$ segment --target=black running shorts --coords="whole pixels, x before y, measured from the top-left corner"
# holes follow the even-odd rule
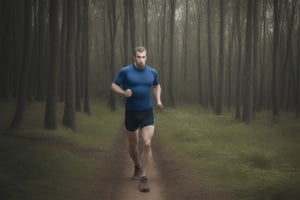
[[[128,131],[134,131],[138,129],[138,128],[142,128],[149,125],[154,125],[154,116],[153,111],[151,108],[150,110],[138,111],[125,111],[125,126]]]

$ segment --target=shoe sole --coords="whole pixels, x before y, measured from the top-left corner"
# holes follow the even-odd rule
[[[140,180],[142,178],[139,176],[132,176],[131,179],[134,180]]]
[[[150,189],[148,188],[140,188],[140,190],[139,188],[140,192],[144,192],[145,193],[150,191]]]

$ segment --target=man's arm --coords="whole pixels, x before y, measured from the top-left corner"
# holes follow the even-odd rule
[[[129,89],[128,89],[125,91],[118,85],[117,84],[113,82],[111,86],[111,88],[115,93],[125,96],[127,98],[131,97],[132,95],[132,91]]]
[[[156,103],[156,105],[159,109],[163,108],[163,105],[161,101],[161,87],[159,83],[158,85],[154,86],[153,89],[153,93],[155,97]]]

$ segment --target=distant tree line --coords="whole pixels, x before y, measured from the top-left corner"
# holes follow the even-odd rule
[[[83,111],[89,113],[89,96],[96,96],[106,100],[111,108],[115,110],[117,99],[110,89],[110,83],[120,67],[131,63],[134,46],[145,46],[148,50],[148,64],[157,68],[159,72],[159,77],[163,90],[163,98],[166,105],[174,107],[179,104],[190,103],[212,108],[213,112],[219,116],[226,109],[235,109],[236,119],[247,123],[255,118],[255,113],[264,110],[271,110],[275,119],[283,111],[295,112],[299,118],[300,114],[300,3],[296,0],[126,0],[2,0],[0,4],[0,40],[1,44],[0,65],[0,99],[17,98],[16,112],[10,128],[16,128],[20,124],[27,102],[32,100],[45,101],[45,128],[57,128],[56,105],[57,100],[64,102],[65,106],[63,123],[76,131],[76,111]]]

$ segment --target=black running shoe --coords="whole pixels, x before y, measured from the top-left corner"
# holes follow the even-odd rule
[[[132,177],[133,180],[140,180],[141,176],[141,167],[138,165],[136,165],[134,169],[134,173]]]
[[[145,176],[141,177],[139,187],[140,192],[149,192],[150,190],[150,189],[147,182],[147,178],[148,177]]]

